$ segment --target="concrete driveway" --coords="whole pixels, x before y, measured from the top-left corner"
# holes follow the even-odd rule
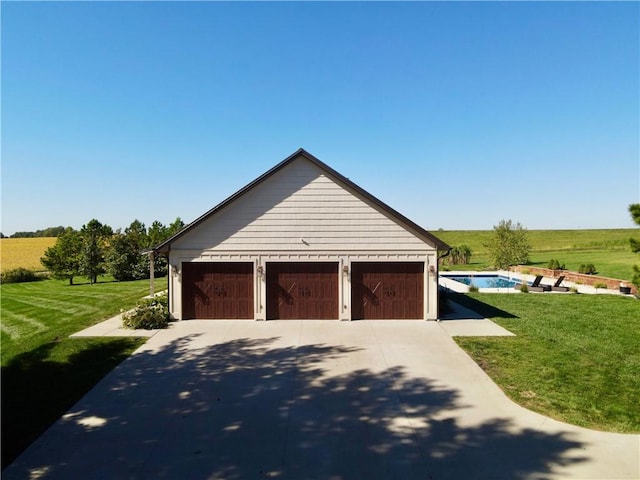
[[[110,374],[3,472],[3,479],[30,478],[148,478],[215,479],[276,478],[299,479],[588,479],[640,478],[640,436],[597,432],[567,425],[530,412],[512,403],[468,356],[454,344],[442,322],[392,321],[337,322],[333,321],[185,321],[157,334]]]

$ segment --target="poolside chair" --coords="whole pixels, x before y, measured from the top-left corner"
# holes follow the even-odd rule
[[[534,280],[531,285],[528,285],[528,291],[533,292],[538,292],[551,291],[551,286],[547,285],[544,285],[540,283],[543,277],[542,275],[538,275]],[[519,289],[520,289],[522,284],[519,284],[514,286],[514,288]]]
[[[542,284],[541,281],[543,278],[543,276],[538,274],[530,286],[528,286],[528,290],[531,292],[538,292],[551,291],[551,286],[549,285]]]
[[[560,276],[556,281],[551,287],[551,290],[557,292],[567,292],[569,291],[569,287],[563,286],[561,286],[562,281],[564,280],[565,276]]]

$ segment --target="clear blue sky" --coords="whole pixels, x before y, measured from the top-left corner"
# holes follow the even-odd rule
[[[567,3],[207,3],[2,2],[2,233],[60,225],[79,227],[94,217],[118,229],[135,220],[169,223],[179,216],[188,223],[301,147],[427,229],[491,229],[501,218],[519,221],[529,229],[633,227],[626,206],[640,201],[639,2]]]

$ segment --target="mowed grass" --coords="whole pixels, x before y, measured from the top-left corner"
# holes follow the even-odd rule
[[[46,342],[59,341],[80,330],[119,313],[121,309],[131,307],[141,298],[149,293],[149,280],[129,282],[112,282],[104,280],[92,286],[88,283],[71,285],[65,280],[46,280],[37,282],[0,285],[1,302],[0,309],[2,320],[0,324],[2,348],[2,366],[20,353],[31,351]]]
[[[640,431],[640,304],[636,299],[607,295],[574,295],[538,294],[520,295],[475,293],[466,295],[452,294],[449,298],[464,305],[489,318],[515,334],[515,337],[488,337],[482,338],[460,337],[455,339],[512,399],[525,407],[556,419],[577,425],[595,429],[627,433]]]
[[[52,423],[69,409],[98,381],[142,344],[143,340],[130,338],[70,339],[69,335],[131,307],[141,298],[149,293],[149,281],[88,283],[70,286],[67,281],[45,280],[40,282],[0,285],[2,391],[2,467],[9,463]]]
[[[45,270],[40,261],[46,250],[55,244],[57,239],[56,237],[42,237],[40,238],[6,238],[0,239],[0,265],[1,271],[10,270],[21,267],[34,271],[43,271]]]
[[[572,230],[528,230],[528,236],[532,246],[529,265],[545,267],[553,257],[565,264],[567,269],[577,271],[581,264],[592,263],[596,266],[599,275],[630,281],[633,275],[632,265],[640,262],[640,258],[630,250],[629,238],[640,238],[640,229],[632,229]],[[491,240],[492,230],[481,231],[438,231],[433,233],[452,246],[467,244],[473,251],[470,265],[446,266],[453,270],[483,270],[492,268],[486,245]]]

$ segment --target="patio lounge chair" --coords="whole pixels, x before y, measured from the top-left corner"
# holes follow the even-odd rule
[[[532,292],[538,292],[551,291],[551,286],[549,285],[542,284],[541,281],[544,277],[538,274],[530,286],[528,286],[529,291]]]
[[[551,287],[551,290],[557,292],[567,292],[569,291],[569,287],[563,286],[561,286],[562,281],[564,280],[565,276],[560,276],[556,281]]]
[[[531,285],[528,285],[528,291],[533,292],[538,292],[551,291],[551,286],[549,285],[545,285],[540,283],[543,277],[542,275],[538,275],[534,280]],[[521,284],[519,284],[514,286],[514,288],[519,289],[521,288]]]

